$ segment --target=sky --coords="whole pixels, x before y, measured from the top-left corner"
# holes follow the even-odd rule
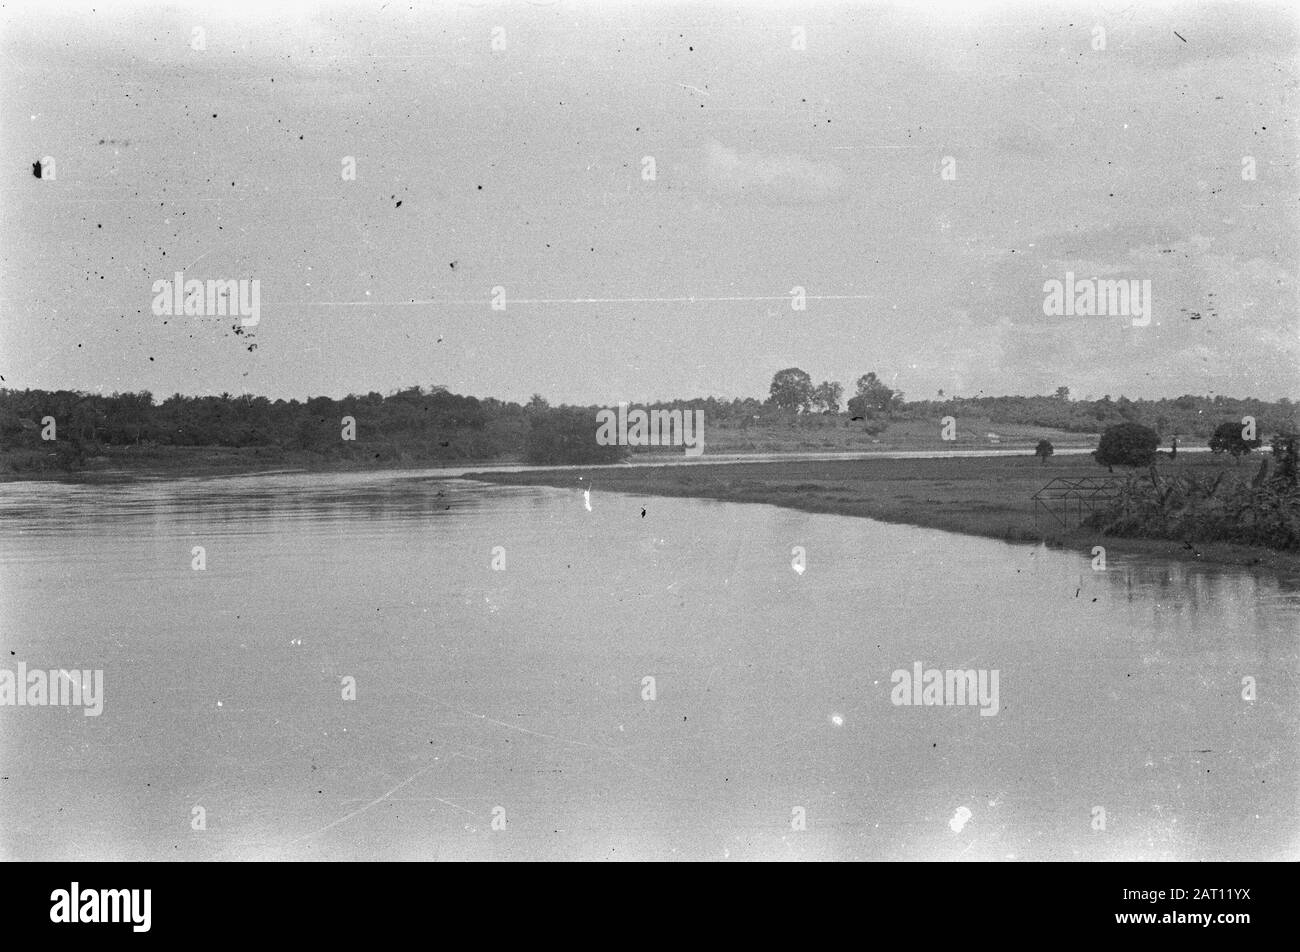
[[[0,7],[0,387],[298,397],[440,385],[474,396],[604,405],[683,397],[765,397],[774,372],[792,365],[847,386],[870,370],[910,398],[1048,393],[1067,385],[1076,397],[1211,395],[1300,398],[1300,311],[1297,299],[1297,7],[1264,3],[642,3],[547,0],[336,3],[43,3]],[[258,281],[261,319],[247,329],[222,316],[154,314],[154,283],[180,271],[189,279]],[[1145,327],[1122,315],[1044,315],[1044,283],[1066,277],[1151,281],[1153,318]],[[49,158],[55,175],[36,179],[31,163]],[[806,309],[792,308],[794,287],[804,288]]]

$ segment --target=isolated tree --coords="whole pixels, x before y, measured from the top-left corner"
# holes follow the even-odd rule
[[[1112,473],[1114,465],[1137,466],[1148,466],[1154,461],[1160,441],[1158,434],[1148,427],[1134,423],[1127,422],[1110,426],[1103,432],[1097,449],[1093,455],[1097,463],[1107,466]]]
[[[1057,388],[1053,395],[1054,399],[1065,401],[1070,400],[1070,392],[1069,388],[1065,386],[1062,386]]]
[[[1239,462],[1241,457],[1248,454],[1254,449],[1262,445],[1262,440],[1258,439],[1248,440],[1243,437],[1243,428],[1240,423],[1233,421],[1227,421],[1218,425],[1209,441],[1209,447],[1214,454],[1229,453]]]
[[[774,375],[769,392],[769,400],[780,409],[793,412],[807,411],[813,402],[813,387],[810,375],[797,367],[780,370]]]
[[[824,413],[839,413],[843,392],[843,386],[837,382],[824,381],[813,390],[812,401],[814,408]]]
[[[1041,458],[1041,463],[1045,465],[1048,457],[1054,455],[1054,449],[1053,444],[1049,441],[1044,439],[1039,441],[1035,450],[1035,454]]]

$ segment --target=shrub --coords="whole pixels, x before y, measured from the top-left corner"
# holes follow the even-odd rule
[[[1149,475],[1132,475],[1107,509],[1088,518],[1085,524],[1107,535],[1144,537],[1188,541],[1222,541],[1292,551],[1300,549],[1300,492],[1276,480],[1248,480],[1221,470],[1217,476],[1184,474],[1174,477],[1162,477],[1152,468]]]
[[[1272,448],[1277,467],[1275,479],[1282,487],[1296,488],[1298,482],[1297,475],[1300,468],[1300,435],[1293,433],[1276,434],[1272,440]]]

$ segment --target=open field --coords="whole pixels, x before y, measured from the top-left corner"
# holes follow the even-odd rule
[[[1032,456],[937,459],[881,459],[651,467],[597,468],[473,474],[473,478],[502,484],[539,485],[639,495],[683,496],[769,504],[806,511],[858,516],[1013,541],[1043,541],[1051,545],[1090,551],[1093,545],[1104,544],[1107,549],[1197,561],[1300,569],[1300,556],[1259,548],[1220,544],[1187,545],[1163,540],[1104,537],[1087,530],[1067,530],[1044,514],[1036,519],[1031,495],[1056,476],[1107,476],[1106,469],[1092,464],[1085,455],[1040,462]],[[1162,473],[1203,472],[1235,464],[1206,454],[1183,454],[1174,462],[1164,459],[1159,465]]]
[[[902,450],[933,451],[1018,447],[1032,449],[1042,438],[1051,441],[1056,449],[1071,447],[1096,447],[1099,433],[1069,432],[1041,426],[993,422],[986,418],[964,416],[959,420],[954,440],[942,440],[939,420],[893,419],[883,431],[872,436],[860,422],[853,422],[840,417],[823,420],[814,416],[811,420],[775,421],[749,427],[712,427],[705,431],[706,451],[711,454],[790,452],[850,452]]]

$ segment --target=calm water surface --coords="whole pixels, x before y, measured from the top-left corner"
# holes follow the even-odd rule
[[[1106,572],[1093,572],[1089,556],[775,507],[601,493],[518,487],[384,473],[174,480],[105,487],[23,482],[0,487],[0,667],[104,669],[106,702],[99,718],[66,708],[0,707],[0,857],[11,859],[462,858],[1219,859],[1296,857],[1300,840],[1299,691],[1300,578],[1236,569],[1110,558]],[[923,667],[999,671],[999,713],[982,717],[977,706],[894,706],[891,672]],[[806,571],[792,571],[793,547],[806,551]],[[1242,700],[1244,677],[1255,678],[1257,700]],[[193,570],[193,546],[205,548],[206,570]]]

